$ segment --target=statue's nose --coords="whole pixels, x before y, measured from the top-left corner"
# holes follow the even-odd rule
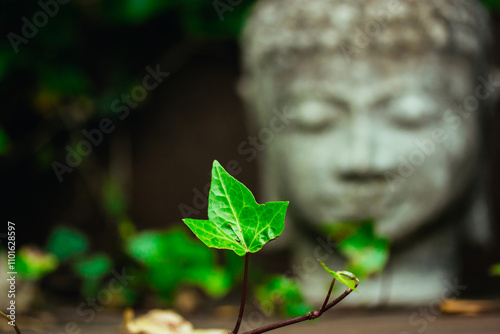
[[[370,119],[366,113],[353,118],[351,124],[348,137],[347,144],[345,148],[346,152],[343,156],[342,162],[340,162],[341,169],[339,175],[342,180],[349,182],[354,182],[361,183],[385,180],[384,174],[378,166],[374,158],[376,153],[376,147],[372,124],[370,124]]]

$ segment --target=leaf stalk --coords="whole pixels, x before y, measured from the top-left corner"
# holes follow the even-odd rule
[[[243,289],[240,307],[238,318],[234,329],[231,333],[232,334],[237,334],[239,330],[242,320],[244,311],[246,296],[248,273],[249,253],[246,253],[245,256],[244,281],[243,279]]]

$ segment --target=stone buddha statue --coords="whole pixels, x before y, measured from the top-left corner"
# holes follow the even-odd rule
[[[318,249],[323,226],[340,222],[375,220],[375,233],[391,242],[390,260],[380,276],[360,282],[359,294],[348,298],[351,303],[368,305],[391,304],[414,304],[458,296],[461,291],[456,280],[459,268],[458,253],[462,242],[482,244],[488,242],[489,230],[488,212],[483,191],[488,123],[500,83],[490,60],[491,39],[488,14],[476,0],[309,0],[267,0],[257,3],[245,27],[242,43],[244,73],[240,83],[240,91],[246,103],[254,129],[272,129],[273,110],[280,110],[290,121],[274,131],[272,140],[260,138],[264,145],[259,159],[265,200],[290,200],[283,242],[293,247],[295,266],[309,264],[301,276],[306,294],[311,301],[322,301],[330,278],[307,260],[328,252]],[[338,270],[343,269],[344,259],[332,251],[325,259],[327,265]]]

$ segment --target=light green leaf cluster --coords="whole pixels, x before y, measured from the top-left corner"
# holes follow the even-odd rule
[[[250,190],[225,171],[218,161],[214,161],[212,172],[212,178],[209,196],[208,220],[183,219],[184,222],[203,243],[210,247],[233,250],[237,254],[241,256],[259,251],[267,242],[279,236],[283,232],[285,215],[288,202],[269,202],[265,204],[258,204]]]

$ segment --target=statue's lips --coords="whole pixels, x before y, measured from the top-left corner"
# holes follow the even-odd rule
[[[357,223],[369,220],[370,219],[374,219],[374,218],[364,214],[360,214],[358,215],[337,215],[332,218],[331,221],[338,223]],[[327,224],[332,224],[330,223],[329,223]]]
[[[343,203],[352,202],[360,204],[369,204],[373,202],[378,202],[392,198],[394,193],[383,184],[369,184],[367,185],[334,185],[335,191],[327,191],[319,192],[315,197],[319,202],[328,204],[337,203],[340,201]]]
[[[344,221],[356,221],[370,219],[374,219],[379,210],[374,210],[371,208],[367,209],[366,207],[352,208],[347,209],[338,207],[338,208],[331,207],[329,208],[323,208],[324,210],[319,211],[325,216],[331,217],[333,220]]]
[[[376,218],[381,216],[403,200],[402,196],[399,196],[395,193],[384,191],[379,191],[370,193],[366,192],[339,192],[334,195],[323,195],[315,196],[317,200],[315,203],[310,205],[308,211],[317,212],[313,215],[320,214],[324,220],[326,217],[341,221],[356,221]]]

